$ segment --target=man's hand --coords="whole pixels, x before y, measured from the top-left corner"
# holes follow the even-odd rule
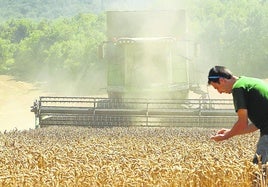
[[[211,136],[211,139],[217,141],[221,141],[229,138],[228,135],[228,131],[229,133],[230,129],[223,129],[219,130],[216,134],[216,135]]]

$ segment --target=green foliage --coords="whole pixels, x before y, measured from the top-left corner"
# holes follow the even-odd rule
[[[266,64],[268,59],[267,53],[268,27],[267,17],[268,9],[268,3],[264,1],[254,0],[215,1],[211,0],[206,0],[199,4],[194,18],[195,22],[199,23],[200,33],[198,37],[205,55],[204,61],[211,61],[211,64],[221,64],[229,67],[239,74],[255,75],[260,77],[265,75],[268,69]]]
[[[3,21],[15,18],[18,19],[22,18],[39,20],[46,19],[55,19],[61,17],[72,17],[80,13],[96,13],[100,12],[100,6],[101,0],[0,0],[0,8],[1,16],[0,21]]]
[[[15,45],[14,45],[8,40],[7,40],[0,38],[0,72],[4,72],[8,71],[13,64],[14,62],[13,56],[15,49]]]
[[[82,77],[88,72],[83,72],[84,75],[81,75],[81,70],[87,69],[91,66],[97,65],[99,60],[97,56],[98,45],[105,40],[104,28],[104,15],[84,14],[80,14],[71,18],[61,18],[54,20],[49,20],[35,21],[26,19],[14,20],[8,21],[1,25],[0,40],[0,71],[3,73],[12,74],[25,79],[41,81],[46,80],[49,78],[51,82],[60,82],[67,79],[71,81],[79,79],[82,80]]]

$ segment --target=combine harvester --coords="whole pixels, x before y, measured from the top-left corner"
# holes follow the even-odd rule
[[[80,97],[61,97],[41,96],[39,100],[35,101],[31,111],[35,113],[36,123],[36,127],[44,127],[54,125],[70,125],[96,127],[113,126],[155,126],[208,127],[229,126],[233,124],[235,117],[232,100],[211,100],[206,97],[206,93],[202,92],[198,85],[198,75],[196,69],[196,62],[197,45],[192,41],[187,39],[187,32],[186,15],[184,10],[177,11],[111,11],[107,12],[107,40],[102,43],[99,48],[99,53],[102,60],[107,66],[107,88],[108,98]],[[188,95],[191,90],[200,94],[200,99],[189,99]]]

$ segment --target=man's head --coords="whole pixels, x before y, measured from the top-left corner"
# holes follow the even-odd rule
[[[214,66],[216,67],[211,68],[208,75],[208,84],[213,86],[214,88],[218,90],[219,93],[231,93],[233,84],[234,83],[233,78],[235,77],[231,74],[233,73],[225,67],[223,66]]]

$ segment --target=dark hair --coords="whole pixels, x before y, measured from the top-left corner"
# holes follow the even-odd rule
[[[223,66],[214,66],[214,67],[210,69],[208,76],[208,84],[210,84],[212,82],[219,83],[219,78],[223,78],[230,79],[233,77],[232,72],[230,70]]]

